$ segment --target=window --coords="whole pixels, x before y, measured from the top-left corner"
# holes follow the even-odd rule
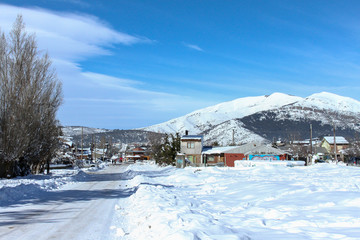
[[[210,162],[214,162],[215,160],[214,156],[210,155],[208,156],[207,157],[207,161]]]
[[[187,148],[190,149],[194,149],[195,147],[195,143],[193,142],[187,142]]]

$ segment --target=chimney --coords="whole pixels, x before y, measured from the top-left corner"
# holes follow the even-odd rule
[[[185,130],[185,135],[188,136],[188,130]]]

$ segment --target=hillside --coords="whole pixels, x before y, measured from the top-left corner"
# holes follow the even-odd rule
[[[110,131],[111,130],[95,128],[76,126],[64,126],[66,127],[62,127],[62,129],[63,135],[68,136],[75,136],[80,135],[83,133],[84,135],[91,134],[102,133]]]
[[[250,97],[241,98],[231,101],[218,104],[213,106],[198,110],[181,117],[159,124],[144,128],[143,129],[150,131],[167,133],[174,132],[183,132],[187,130],[192,133],[199,134],[217,125],[232,119],[240,118],[262,111],[279,108],[279,107],[299,101],[302,99],[298,97],[280,93],[275,93],[269,96]]]
[[[81,138],[83,137],[83,142],[84,146],[88,147],[92,143],[100,144],[100,143],[105,141],[110,143],[132,144],[130,143],[147,144],[149,141],[149,134],[156,134],[160,136],[163,134],[155,133],[149,133],[148,131],[140,130],[118,130],[120,129],[113,130],[83,127],[83,135],[82,137],[81,130],[82,127],[63,127],[62,129],[64,136],[69,136],[73,138],[73,142],[79,146],[80,146],[81,142]]]
[[[291,139],[301,139],[309,137],[309,125],[313,124],[313,137],[320,136],[329,135],[333,133],[333,125],[336,125],[337,133],[349,138],[353,138],[360,130],[360,102],[354,99],[337,95],[332,93],[322,92],[304,98],[280,93],[276,93],[266,96],[240,98],[235,100],[218,104],[213,106],[198,110],[181,117],[159,124],[143,128],[142,130],[152,131],[166,133],[172,133],[177,132],[184,133],[186,129],[192,134],[202,134],[206,143],[209,144],[216,141],[223,145],[232,143],[234,131],[234,137],[235,143],[242,143],[254,141],[270,141],[274,138]]]

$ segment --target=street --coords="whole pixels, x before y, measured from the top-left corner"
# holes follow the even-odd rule
[[[114,211],[115,204],[119,198],[127,197],[130,193],[120,189],[121,172],[125,170],[126,166],[122,165],[114,165],[100,171],[92,173],[82,181],[66,185],[59,190],[48,192],[34,198],[30,199],[23,204],[0,207],[0,239],[34,239],[38,240],[45,239],[108,239]]]

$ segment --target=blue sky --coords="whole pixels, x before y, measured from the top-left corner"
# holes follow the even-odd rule
[[[157,0],[97,1],[65,0],[0,1],[0,29],[6,33],[10,30],[17,14],[22,14],[28,31],[36,33],[40,49],[48,51],[63,85],[64,102],[57,116],[63,125],[78,125],[114,129],[129,129],[143,127],[163,122],[201,108],[242,97],[263,95],[279,92],[305,97],[315,93],[326,91],[360,100],[360,87],[359,83],[360,69],[360,1],[342,1],[320,0],[316,1],[296,0],[271,1],[243,0],[232,1],[216,0],[198,1]]]

